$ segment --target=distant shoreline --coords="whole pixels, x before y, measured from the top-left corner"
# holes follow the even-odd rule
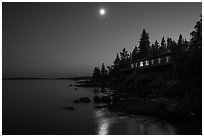
[[[72,80],[76,81],[81,80],[87,80],[91,78],[90,76],[85,76],[83,77],[77,77],[63,78],[41,78],[27,77],[21,77],[7,78],[2,78],[2,80]]]

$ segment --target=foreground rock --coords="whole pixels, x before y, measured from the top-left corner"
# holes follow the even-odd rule
[[[94,108],[98,108],[99,109],[104,108],[108,108],[110,106],[108,105],[100,105],[98,106],[94,106]]]
[[[109,96],[95,96],[94,99],[94,103],[111,103],[112,101],[111,97]]]
[[[74,103],[90,103],[92,101],[87,97],[83,97],[78,100],[74,100],[73,104]]]
[[[149,115],[162,118],[168,120],[176,120],[181,121],[181,120],[185,121],[186,120],[190,120],[195,119],[200,117],[200,112],[197,112],[190,107],[188,103],[179,101],[174,99],[168,99],[164,98],[156,99],[143,99],[132,97],[131,97],[121,100],[109,105],[108,109],[112,111],[114,111],[124,113],[134,114]]]

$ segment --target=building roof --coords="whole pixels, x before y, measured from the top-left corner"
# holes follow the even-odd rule
[[[169,52],[167,53],[166,53],[154,56],[151,56],[144,58],[136,60],[132,60],[131,63],[133,63],[147,60],[152,59],[153,59],[166,56],[171,55],[176,55],[181,53],[177,52]]]

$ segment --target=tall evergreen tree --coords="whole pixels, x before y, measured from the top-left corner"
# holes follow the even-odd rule
[[[120,59],[118,53],[117,54],[116,58],[114,62],[114,66],[118,66],[120,63]]]
[[[129,58],[127,59],[132,60],[132,52],[131,54],[130,52],[129,57]]]
[[[181,34],[179,35],[178,44],[181,45],[183,44],[183,38]]]
[[[121,53],[120,51],[121,62],[120,60],[120,68],[124,69],[129,67],[129,57],[128,59],[129,55],[126,49],[124,47]]]
[[[157,39],[153,45],[152,43],[152,47],[151,50],[152,48],[151,52],[153,56],[158,55],[159,51],[159,42],[158,44]]]
[[[173,39],[172,43],[172,47],[171,45],[172,50],[170,51],[174,52],[177,52],[178,50],[177,44]]]
[[[101,77],[103,77],[107,75],[107,71],[103,62],[101,69]]]
[[[177,52],[181,52],[182,50],[184,41],[182,35],[180,34],[179,36],[177,48]]]
[[[161,41],[161,46],[159,48],[160,53],[165,53],[166,49],[166,43],[164,42],[166,42],[164,38],[164,36]]]
[[[172,40],[171,38],[167,38],[167,52],[171,52],[172,50],[172,43],[173,45]]]
[[[202,16],[199,21],[198,21],[194,27],[196,29],[194,31],[189,34],[192,36],[191,41],[191,49],[200,49],[202,45]]]
[[[140,39],[139,45],[138,49],[139,47],[139,57],[142,58],[147,56],[149,52],[150,48],[149,35],[145,30],[144,28]]]
[[[127,59],[129,55],[126,49],[124,47],[121,53],[120,51],[121,62],[122,61],[127,60]]]
[[[182,51],[183,49],[184,52],[189,50],[189,43],[185,38],[184,42]]]
[[[100,73],[101,75],[100,70],[98,67],[95,67],[94,70],[92,77],[94,80],[99,80],[100,78]]]
[[[138,56],[139,52],[137,47],[136,45],[132,52],[132,60],[137,60],[138,58]]]

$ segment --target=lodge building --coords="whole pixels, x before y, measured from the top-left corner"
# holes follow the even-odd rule
[[[149,58],[145,58],[140,60],[134,61],[131,63],[131,68],[145,67],[148,66],[156,65],[160,64],[169,63],[171,62],[171,57],[173,56],[169,55],[160,55],[162,56],[157,56]]]
[[[125,74],[148,74],[165,77],[168,78],[172,78],[173,76],[174,70],[173,68],[177,65],[176,60],[180,55],[180,53],[167,53],[159,55],[140,59],[138,60],[132,60],[131,63],[131,68],[127,69],[123,69],[122,72]]]

